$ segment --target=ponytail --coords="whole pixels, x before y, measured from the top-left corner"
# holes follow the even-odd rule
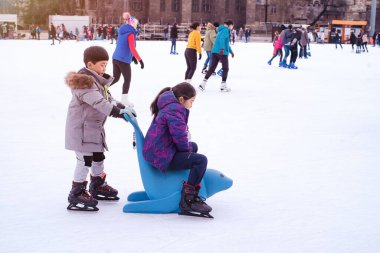
[[[150,108],[153,115],[155,119],[157,115],[159,110],[157,103],[160,96],[163,93],[171,90],[178,101],[180,97],[182,97],[186,100],[190,99],[196,96],[196,91],[192,85],[186,82],[182,82],[173,87],[174,88],[167,87],[161,90],[151,104]]]
[[[159,96],[163,93],[172,89],[169,87],[165,87],[167,88],[162,89],[155,98],[153,102],[152,102],[150,107],[152,114],[153,116],[154,114],[154,118],[156,117],[159,109],[158,108],[158,104],[157,106]]]

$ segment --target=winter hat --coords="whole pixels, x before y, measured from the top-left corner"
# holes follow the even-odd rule
[[[88,62],[91,62],[95,64],[96,62],[103,61],[107,61],[109,60],[109,56],[107,52],[103,47],[97,46],[91,46],[84,51],[83,59],[86,66]]]
[[[127,24],[128,24],[135,28],[136,30],[139,22],[138,21],[138,19],[137,19],[133,16],[132,16],[127,20]]]

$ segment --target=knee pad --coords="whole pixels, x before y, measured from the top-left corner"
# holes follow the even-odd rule
[[[105,156],[103,152],[94,152],[93,155],[93,161],[96,162],[100,162],[104,160],[105,158]]]

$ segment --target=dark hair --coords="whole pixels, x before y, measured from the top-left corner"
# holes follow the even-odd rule
[[[230,26],[228,25],[233,25],[233,21],[232,20],[228,20],[223,23],[227,25]]]
[[[91,46],[84,51],[83,60],[86,66],[88,62],[93,62],[91,63],[96,64],[96,62],[103,61],[108,61],[109,59],[108,53],[107,52],[103,47],[99,46]]]
[[[219,25],[219,22],[215,22],[213,23],[214,27],[217,27],[215,28],[219,27],[220,23]]]
[[[201,25],[197,22],[194,22],[194,24],[193,22],[191,26],[190,24],[190,28],[194,29],[194,30],[199,26]]]
[[[154,114],[154,118],[156,117],[159,110],[157,105],[159,97],[165,92],[169,91],[171,90],[178,101],[180,97],[182,97],[186,100],[190,99],[195,96],[196,96],[196,91],[192,85],[186,82],[182,82],[171,88],[167,87],[161,90],[151,104],[150,108],[152,113],[153,116]]]

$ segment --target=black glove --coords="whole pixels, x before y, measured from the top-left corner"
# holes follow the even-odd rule
[[[142,69],[144,69],[144,64],[143,60],[138,61],[140,62],[141,68]]]
[[[138,61],[137,60],[133,55],[132,60],[134,63],[134,64],[138,64]]]
[[[202,56],[202,54],[199,54],[199,56],[198,60],[201,60]]]

